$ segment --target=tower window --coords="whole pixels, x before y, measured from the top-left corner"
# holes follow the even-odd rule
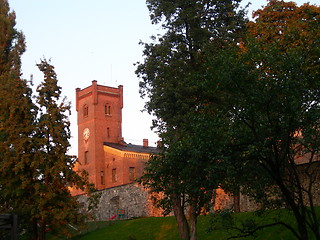
[[[89,155],[88,151],[85,151],[84,158],[84,164],[88,164],[89,162]]]
[[[113,170],[112,168],[112,182],[116,182],[117,180],[117,172],[115,167]]]
[[[105,114],[107,115],[111,115],[111,106],[108,104],[106,104],[105,107]]]
[[[107,128],[107,137],[110,137],[110,128]]]
[[[105,181],[104,178],[105,180],[104,175],[104,171],[101,171],[100,174],[101,185],[104,185],[105,183]]]
[[[83,108],[83,117],[88,117],[88,105],[84,105]]]
[[[135,167],[129,167],[129,181],[134,181],[136,177],[136,172]]]

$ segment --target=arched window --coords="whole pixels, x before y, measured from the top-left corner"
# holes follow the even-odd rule
[[[109,104],[105,104],[105,114],[107,115],[111,115],[111,106]]]
[[[83,117],[88,117],[88,105],[85,104],[83,107]]]

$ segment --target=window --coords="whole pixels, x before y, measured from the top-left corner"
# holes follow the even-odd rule
[[[83,108],[83,117],[88,117],[88,105],[84,105]]]
[[[117,180],[117,173],[116,169],[112,169],[112,182],[116,182]]]
[[[110,137],[110,128],[107,128],[107,137]]]
[[[105,107],[105,114],[107,115],[111,115],[111,106],[108,104],[106,104]]]
[[[104,178],[105,180],[104,175],[104,171],[101,171],[100,173],[101,185],[104,185],[105,183],[105,181]]]
[[[84,158],[84,164],[88,164],[89,162],[89,155],[88,151],[85,151]]]
[[[136,172],[135,167],[129,167],[129,181],[134,181],[136,177]]]

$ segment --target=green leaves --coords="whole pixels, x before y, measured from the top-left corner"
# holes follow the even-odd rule
[[[78,212],[76,199],[71,196],[68,186],[82,188],[89,186],[87,177],[78,175],[73,169],[75,158],[67,155],[70,135],[70,124],[67,115],[70,111],[70,105],[60,98],[61,89],[57,84],[57,78],[53,66],[43,59],[38,67],[44,74],[44,80],[37,90],[37,102],[33,104],[31,88],[26,80],[21,79],[21,56],[25,47],[23,35],[14,28],[15,22],[15,15],[9,11],[8,1],[0,0],[0,81],[0,93],[3,98],[0,105],[0,212],[14,212],[19,214],[19,218],[24,225],[21,229],[31,233],[37,239],[45,230],[46,223],[50,225],[51,229],[61,228],[61,222],[76,222],[84,217]]]
[[[204,196],[199,189],[210,190],[219,185],[228,191],[237,193],[240,185],[242,191],[265,203],[283,199],[295,212],[298,223],[304,225],[305,210],[298,207],[306,205],[304,192],[308,192],[309,204],[313,202],[312,193],[301,184],[302,179],[308,179],[306,184],[312,189],[314,173],[309,168],[303,174],[298,168],[295,160],[301,161],[301,152],[305,162],[314,162],[319,150],[319,104],[319,11],[319,7],[306,4],[300,7],[291,2],[270,1],[264,9],[257,11],[255,21],[245,25],[244,10],[239,8],[239,1],[181,1],[151,0],[147,2],[153,23],[162,23],[166,33],[152,44],[145,44],[145,61],[137,66],[136,74],[141,78],[140,93],[149,99],[145,108],[157,118],[154,125],[160,133],[164,147],[162,155],[151,160],[147,167],[143,182],[156,191],[163,191],[169,199],[171,194],[186,194],[191,205]]]
[[[39,222],[39,226],[45,226],[47,223],[52,229],[61,228],[61,222],[76,223],[79,219],[83,217],[77,210],[78,206],[76,199],[72,197],[68,187],[82,188],[89,185],[86,177],[78,175],[73,169],[75,161],[74,157],[66,155],[69,147],[70,129],[70,125],[67,114],[70,112],[70,104],[65,102],[65,98],[61,100],[61,87],[57,86],[58,81],[54,68],[49,62],[44,59],[37,65],[39,69],[44,75],[44,81],[38,86],[37,90],[38,94],[37,101],[39,108],[39,112],[35,137],[37,141],[35,146],[37,150],[33,160],[37,173],[36,180],[37,180],[35,196],[36,197],[34,205],[39,211],[39,215],[33,215],[33,221]],[[45,230],[40,228],[40,232]]]
[[[201,89],[196,88],[198,85],[194,83],[196,75],[203,76],[199,69],[204,55],[201,51],[205,50],[205,46],[210,45],[221,47],[219,44],[225,42],[227,45],[227,39],[235,39],[237,31],[245,26],[244,9],[238,9],[240,1],[146,1],[150,11],[151,18],[156,23],[164,19],[164,24],[167,31],[163,36],[159,37],[158,43],[146,44],[144,52],[145,59],[144,63],[138,64],[136,73],[142,80],[140,83],[140,90],[141,96],[147,96],[150,100],[146,103],[146,108],[149,113],[153,113],[157,118],[163,120],[155,123],[159,130],[163,127],[174,128],[187,121],[183,116],[187,114],[190,109],[194,109],[198,104],[197,102],[202,94]],[[225,15],[226,12],[233,13]]]
[[[217,61],[215,66],[207,66],[207,55],[214,56],[222,48],[234,41],[238,41],[240,36],[239,31],[245,28],[244,10],[239,8],[239,1],[206,1],[180,0],[176,1],[160,0],[149,0],[147,4],[150,12],[150,16],[153,23],[161,23],[166,33],[152,43],[144,45],[144,62],[138,64],[136,73],[141,80],[140,85],[140,93],[142,97],[147,97],[146,110],[156,117],[153,127],[157,130],[162,140],[163,150],[161,154],[152,158],[145,168],[145,173],[141,180],[152,191],[165,194],[158,203],[169,213],[173,206],[177,219],[182,220],[179,224],[183,225],[184,216],[177,216],[181,211],[178,206],[183,209],[188,203],[192,208],[192,220],[196,219],[202,207],[210,207],[214,189],[221,185],[226,179],[225,163],[222,152],[229,135],[223,137],[224,127],[229,125],[224,120],[229,121],[224,113],[224,118],[215,118],[220,113],[214,105],[224,101],[224,95],[220,88],[208,81],[208,76],[214,72],[207,70],[211,68],[219,68],[221,63]],[[218,73],[219,77],[225,76]]]
[[[225,58],[225,53],[220,56],[228,61],[222,63],[221,72],[225,71],[229,74],[217,74],[214,68],[209,70],[207,74],[212,82],[218,83],[219,89],[225,93],[224,102],[219,108],[232,116],[230,123],[231,135],[235,141],[230,143],[232,153],[236,146],[242,146],[238,156],[237,160],[244,163],[245,169],[249,172],[254,174],[246,176],[248,180],[256,174],[257,184],[242,183],[242,189],[252,191],[254,197],[261,197],[261,188],[264,195],[270,194],[271,198],[262,198],[266,204],[271,199],[283,200],[294,212],[298,223],[301,227],[300,232],[303,240],[307,233],[305,224],[318,225],[314,218],[306,218],[305,205],[313,205],[313,194],[312,189],[314,174],[312,170],[300,171],[301,155],[299,151],[303,150],[304,163],[314,162],[314,154],[318,155],[319,149],[317,138],[319,131],[318,123],[320,110],[318,84],[313,80],[317,73],[317,68],[311,68],[314,57],[311,53],[317,53],[320,48],[311,42],[307,44],[296,44],[300,39],[299,35],[294,35],[295,25],[302,21],[309,22],[296,10],[287,10],[286,5],[291,3],[272,1],[267,7],[259,12],[258,22],[249,24],[249,31],[243,45],[243,49],[234,49],[222,50],[229,54],[229,58]],[[273,22],[278,19],[278,24],[285,29],[277,38],[268,36],[273,34],[268,27],[279,27]],[[315,25],[306,23],[304,33],[310,34],[310,40],[313,33],[317,32]],[[285,22],[280,21],[278,16],[290,15]],[[217,57],[209,56],[209,63],[216,63]],[[317,15],[318,9],[309,6],[309,10]],[[318,229],[314,228],[314,234],[318,235]],[[274,197],[277,193],[282,192],[278,197]],[[255,172],[250,172],[253,169],[260,169]],[[259,34],[251,30],[259,30]],[[277,187],[269,188],[272,184]],[[307,184],[310,189],[305,189]],[[271,6],[277,6],[276,10]],[[311,150],[309,143],[313,146]]]

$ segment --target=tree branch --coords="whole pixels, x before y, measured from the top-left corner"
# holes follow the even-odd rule
[[[285,227],[291,231],[297,238],[297,239],[301,239],[301,238],[298,234],[294,229],[294,228],[289,225],[285,223],[280,221],[281,222],[277,222],[269,224],[259,226],[252,230],[250,230],[246,231],[240,228],[232,228],[232,229],[240,231],[242,234],[236,236],[232,236],[227,239],[234,239],[246,237],[251,236],[258,231],[268,227],[276,226],[277,225],[281,225]]]

